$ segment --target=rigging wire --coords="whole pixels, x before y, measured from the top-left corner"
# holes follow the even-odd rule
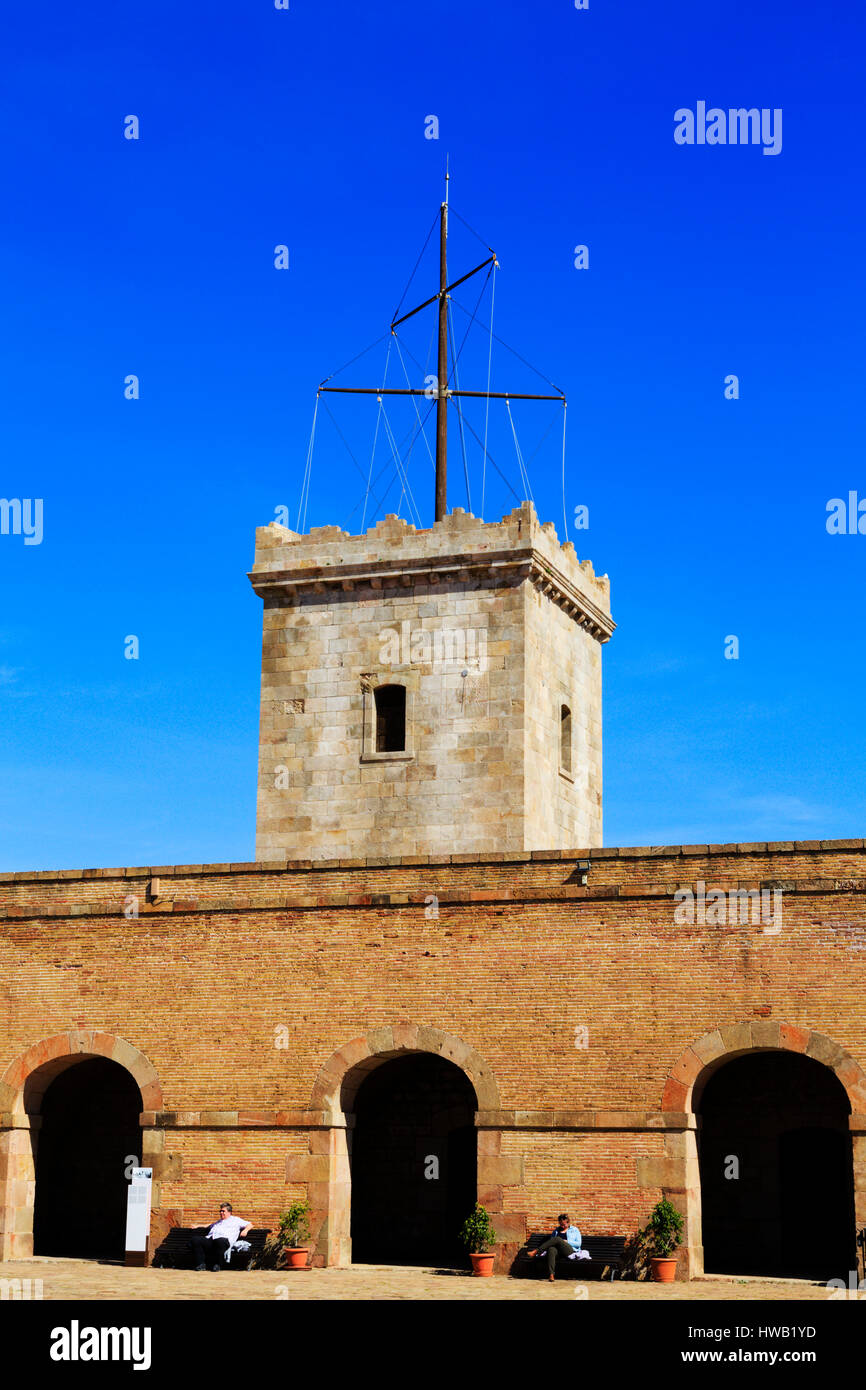
[[[412,439],[409,446],[407,457],[411,452],[417,439],[418,431],[418,427],[412,427],[404,437],[402,443],[404,444],[410,433],[412,434]],[[390,464],[386,463],[382,467],[374,480],[374,483],[378,481],[387,470]],[[435,399],[431,404],[426,415],[421,423],[421,428],[425,424],[435,404]],[[385,495],[387,498],[387,491]],[[357,505],[355,509],[357,511]]]
[[[563,401],[563,524],[566,529],[566,542],[569,541],[569,519],[566,515],[566,414],[567,406]]]
[[[398,316],[404,302],[409,289],[424,255],[440,216],[438,211],[432,222],[426,238],[391,320],[392,323]],[[328,375],[320,382],[320,386],[324,386],[348,367],[352,365],[386,338],[391,336],[390,331],[382,335],[372,342],[364,349]],[[493,250],[454,209],[449,208],[476,238],[493,254]],[[431,347],[435,334],[435,323],[431,335]]]
[[[527,468],[532,463],[538,454],[551,431],[556,416],[552,416],[547,428],[530,456],[527,460]]]
[[[501,338],[494,333],[495,340],[510,352],[541,379],[554,388],[560,395],[564,395],[561,389],[551,380]],[[465,314],[469,317],[469,311],[454,298],[453,303]],[[483,329],[489,328],[479,320],[479,324]]]
[[[465,482],[467,494],[467,509],[471,514],[472,510],[471,495],[463,420],[462,416],[458,416],[460,427],[460,433],[463,461]],[[453,374],[457,389],[460,390],[457,362],[454,352],[453,316],[451,309],[450,302],[446,302],[451,328],[450,342]]]
[[[519,444],[516,429],[513,418],[510,400],[506,397],[506,409],[511,426],[519,467],[524,484],[534,505],[534,500]]]
[[[412,436],[407,454],[407,461],[417,440],[419,430],[419,426],[413,426],[402,439],[401,448],[411,432]],[[399,480],[396,473],[389,483],[381,499],[376,499],[378,508],[383,511],[388,497],[395,480]],[[383,464],[373,480],[374,487],[390,468],[390,461]],[[430,405],[424,419],[420,423],[420,429],[426,424],[435,404],[435,399]],[[360,500],[352,510],[347,520],[350,521],[361,505]]]
[[[400,310],[422,259],[429,243],[430,239],[440,217],[440,213],[437,212],[426,239],[402,295],[399,303],[391,319],[391,324],[395,321],[399,315]]]
[[[407,343],[404,339],[403,344],[403,348],[408,356],[425,376],[428,374],[426,370],[412,352]],[[428,361],[427,366],[429,366],[429,353],[428,356]],[[394,336],[397,336],[395,332]]]
[[[395,331],[393,335],[397,348],[398,355],[402,366],[408,387],[411,389],[411,380],[407,371],[400,346],[400,343]],[[435,461],[426,436],[422,427],[422,432],[425,444],[431,464],[435,468]],[[417,397],[410,397],[413,403],[416,415],[420,423],[420,416],[417,403]]]
[[[493,280],[491,292],[490,335],[488,363],[487,394],[485,414],[485,420],[482,468],[482,485],[481,518],[483,522],[484,516],[486,477],[487,444],[489,416],[493,337],[493,327],[495,303],[495,273],[496,267],[494,263],[493,269]]]
[[[390,336],[387,331],[371,343],[363,350],[326,377],[319,385],[320,389],[336,376],[364,356],[380,343]]]
[[[430,337],[426,361],[423,371],[425,378],[429,373],[430,361],[437,332],[437,324],[436,319],[431,316],[432,320]]]
[[[380,395],[378,399],[379,405],[369,470],[362,517],[362,531],[366,517],[367,501],[371,493],[372,479],[372,472],[381,418],[384,411],[383,400]],[[391,344],[389,340],[382,380],[382,389],[386,384],[391,351]]]
[[[398,479],[395,472],[378,506],[384,509],[392,487]],[[344,529],[350,530],[352,519],[360,508],[362,497],[356,504],[347,517]]]
[[[490,252],[495,255],[494,251],[474,229],[453,207],[449,205],[449,214],[453,214]]]
[[[487,449],[489,426],[490,389],[492,365],[492,343],[494,339],[500,343],[544,381],[558,390],[554,383],[545,378],[542,373],[507,344],[493,330],[495,303],[495,265],[490,270],[471,314],[464,306],[453,300],[470,320],[459,348],[455,356],[452,344],[452,355],[455,379],[457,374],[457,363],[465,345],[474,322],[487,329],[490,335],[490,343],[488,361],[488,373],[487,396],[485,403],[485,436],[482,442],[453,399],[451,403],[458,412],[458,416],[461,426],[461,437],[464,447],[464,473],[467,469],[465,453],[465,441],[462,432],[464,423],[482,448],[482,467],[483,471],[481,516],[483,520],[486,485],[486,464],[488,459],[493,463],[503,480],[507,481]],[[521,452],[511,411],[510,401],[505,400],[514,440],[522,484],[534,504],[527,465]],[[491,321],[489,326],[482,323],[477,317],[477,311],[492,273],[493,279],[491,290]],[[404,340],[403,347],[407,355],[418,368],[423,371],[421,364]],[[531,457],[534,458],[542,446],[552,427],[552,420]],[[510,489],[519,502],[523,500],[508,483]],[[401,352],[401,358],[408,383],[409,379]],[[452,296],[448,296],[449,308],[452,302]],[[469,495],[468,476],[467,478],[467,495]],[[453,314],[451,318],[453,338]]]
[[[322,405],[333,424],[350,458],[363,479],[365,476],[364,470],[358,462],[349,445],[335,417],[329,408],[326,402],[322,400]],[[378,507],[383,506],[383,499],[382,501],[373,494]],[[381,472],[374,481],[374,485],[378,481],[378,477],[381,476]],[[360,501],[357,505],[361,505]]]
[[[424,434],[423,423],[418,416],[418,426],[415,430],[410,441],[408,449],[405,456],[405,465],[408,476],[408,471],[411,460],[411,456],[416,442],[418,438],[419,432]],[[420,524],[420,514],[419,516],[419,526]],[[425,435],[425,444],[426,442],[426,433]],[[430,412],[428,410],[428,417]]]
[[[319,396],[317,392],[309,441],[304,475],[303,479],[299,504],[297,529],[299,534],[302,534],[301,521],[302,509],[306,519],[306,508],[305,493],[308,499],[311,472],[312,456],[316,428],[319,400]]]
[[[489,271],[479,296],[472,314],[462,306],[458,305],[466,315],[470,317],[470,321],[456,356],[458,363],[464,348],[480,303],[484,293],[493,268]],[[429,361],[432,350],[432,346],[436,331],[436,323],[434,319],[433,328],[431,334],[431,342],[428,351],[428,358],[427,363],[424,367],[419,360],[412,352],[404,338],[403,342],[403,348],[409,357],[426,378],[428,374]],[[449,295],[449,304],[451,301],[451,296]],[[482,328],[487,326],[481,324]]]
[[[460,356],[464,348],[470,332],[475,321],[479,305],[485,292],[492,272],[496,268],[492,265],[489,270],[478,297],[468,325],[459,349],[457,353],[455,361],[459,361]],[[452,298],[449,294],[448,298],[449,308],[453,299]],[[453,314],[452,316],[452,333],[453,331]]]
[[[403,466],[390,422],[383,404],[382,411],[385,424],[386,436],[391,446],[395,464],[410,506],[410,517],[413,510],[420,530],[421,523],[420,515],[408,480],[408,476]]]
[[[366,516],[367,502],[371,493],[371,483],[372,471],[381,419],[383,411],[383,401],[380,395],[378,401],[379,408],[377,415],[374,437],[366,488],[364,496],[364,502],[361,525],[361,530],[363,533]]]
[[[471,312],[451,295],[447,297],[450,328],[449,344],[453,379],[460,390],[458,364],[474,323],[489,331],[488,368],[483,441],[478,435],[455,400],[451,401],[458,414],[468,506],[472,510],[466,437],[466,429],[482,448],[482,479],[481,516],[483,520],[486,497],[486,472],[488,459],[517,501],[522,501],[488,450],[493,340],[498,343],[539,378],[562,394],[554,382],[494,332],[496,263],[494,258]],[[422,436],[430,464],[435,468],[435,462],[425,427],[437,398],[433,399],[422,420],[416,397],[411,396],[416,421],[399,446],[381,395],[377,397],[379,407],[363,499],[362,530],[371,499],[382,509],[394,483],[389,485],[380,501],[373,489],[392,464],[387,462],[373,475],[380,427],[385,432],[395,468],[395,480],[402,483],[398,512],[405,495],[420,527],[421,520],[408,478],[408,467],[418,436]],[[381,343],[384,337],[390,339],[381,386],[384,390],[390,361],[391,342],[395,343],[407,386],[412,387],[403,351],[422,372],[426,372],[405,341],[401,344],[392,328],[324,379],[322,387]],[[552,420],[528,461],[523,457],[509,400],[506,396],[506,408],[512,433],[522,485],[534,504],[527,466],[540,450],[553,426]],[[319,398],[317,394],[299,509],[299,524],[305,525],[310,492],[311,470]],[[397,320],[440,217],[436,214],[391,321]],[[457,349],[452,302],[469,318],[463,339]],[[492,274],[490,326],[478,319],[478,311]],[[562,479],[563,509],[566,539],[568,535],[565,509],[565,483],[566,419],[563,411]],[[358,472],[365,475],[327,404],[325,408]],[[466,229],[495,257],[493,249],[455,209],[448,208]],[[434,323],[427,352],[428,368],[435,337]],[[408,450],[403,459],[402,450],[411,434]]]
[[[488,458],[502,480],[520,504],[523,500],[515,490],[492,456],[488,453]],[[466,427],[479,444],[483,443],[467,418],[465,422]],[[453,407],[458,411],[458,415],[463,413],[455,401]]]
[[[399,515],[403,499],[407,491],[406,485],[407,481],[405,473],[401,467],[399,456],[395,448],[395,443],[387,413],[382,402],[382,415],[386,440],[391,450],[397,478],[401,485],[401,494],[397,504],[397,515]],[[409,511],[410,521],[412,517],[411,505]]]

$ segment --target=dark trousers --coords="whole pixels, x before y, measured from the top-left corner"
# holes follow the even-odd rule
[[[193,1235],[191,1239],[193,1258],[196,1265],[203,1263],[210,1268],[217,1264],[221,1269],[226,1267],[224,1255],[230,1243],[225,1237],[213,1238],[203,1235]]]
[[[549,1273],[554,1274],[557,1255],[561,1254],[567,1257],[574,1253],[574,1247],[564,1238],[554,1235],[537,1247],[535,1258],[546,1251],[547,1255]]]

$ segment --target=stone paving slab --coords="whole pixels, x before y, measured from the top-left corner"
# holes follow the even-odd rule
[[[314,1269],[299,1273],[264,1271],[201,1272],[132,1268],[93,1261],[39,1257],[0,1264],[0,1299],[14,1297],[16,1290],[1,1281],[17,1279],[41,1279],[43,1300],[103,1301],[108,1300],[206,1301],[321,1300],[498,1301],[574,1300],[578,1298],[601,1301],[681,1301],[826,1300],[831,1292],[825,1285],[796,1280],[714,1277],[666,1285],[632,1281],[615,1282],[560,1280],[552,1285],[545,1279],[477,1278],[466,1272],[430,1268],[360,1265],[344,1268]]]

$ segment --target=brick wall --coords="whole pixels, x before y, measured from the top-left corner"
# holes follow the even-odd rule
[[[111,1055],[132,1070],[142,1088],[146,1152],[157,1167],[157,1208],[202,1221],[223,1196],[257,1224],[272,1225],[285,1202],[306,1190],[317,1213],[318,1259],[344,1256],[348,1174],[339,1081],[406,1046],[438,1051],[464,1068],[479,1093],[479,1189],[487,1195],[507,1256],[525,1232],[568,1208],[587,1231],[634,1229],[664,1190],[687,1208],[696,1201],[691,1087],[706,1064],[753,1046],[791,1046],[827,1062],[847,1087],[855,1116],[855,1163],[866,1180],[859,1116],[866,1113],[862,1068],[866,1068],[866,852],[862,841],[595,850],[412,861],[159,867],[11,875],[0,878],[0,1221],[18,1252],[25,1248],[33,1179],[29,1119],[38,1115],[38,1077],[67,1053]],[[720,890],[783,885],[779,932],[751,922],[716,925],[675,921],[675,890],[701,881]],[[864,1195],[858,1186],[858,1220],[866,1225]],[[425,915],[431,894],[438,898],[438,917]]]

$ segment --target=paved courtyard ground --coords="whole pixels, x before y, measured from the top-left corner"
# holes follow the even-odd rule
[[[298,1273],[260,1271],[219,1273],[129,1268],[101,1262],[40,1257],[0,1264],[0,1299],[17,1296],[17,1286],[4,1284],[5,1280],[41,1279],[43,1300],[274,1300],[482,1300],[548,1300],[573,1301],[577,1296],[599,1301],[675,1301],[826,1300],[831,1292],[825,1285],[796,1280],[714,1277],[668,1285],[628,1281],[609,1282],[560,1280],[551,1286],[546,1279],[515,1279],[505,1276],[482,1279],[458,1271],[360,1264],[346,1269],[315,1269]]]

